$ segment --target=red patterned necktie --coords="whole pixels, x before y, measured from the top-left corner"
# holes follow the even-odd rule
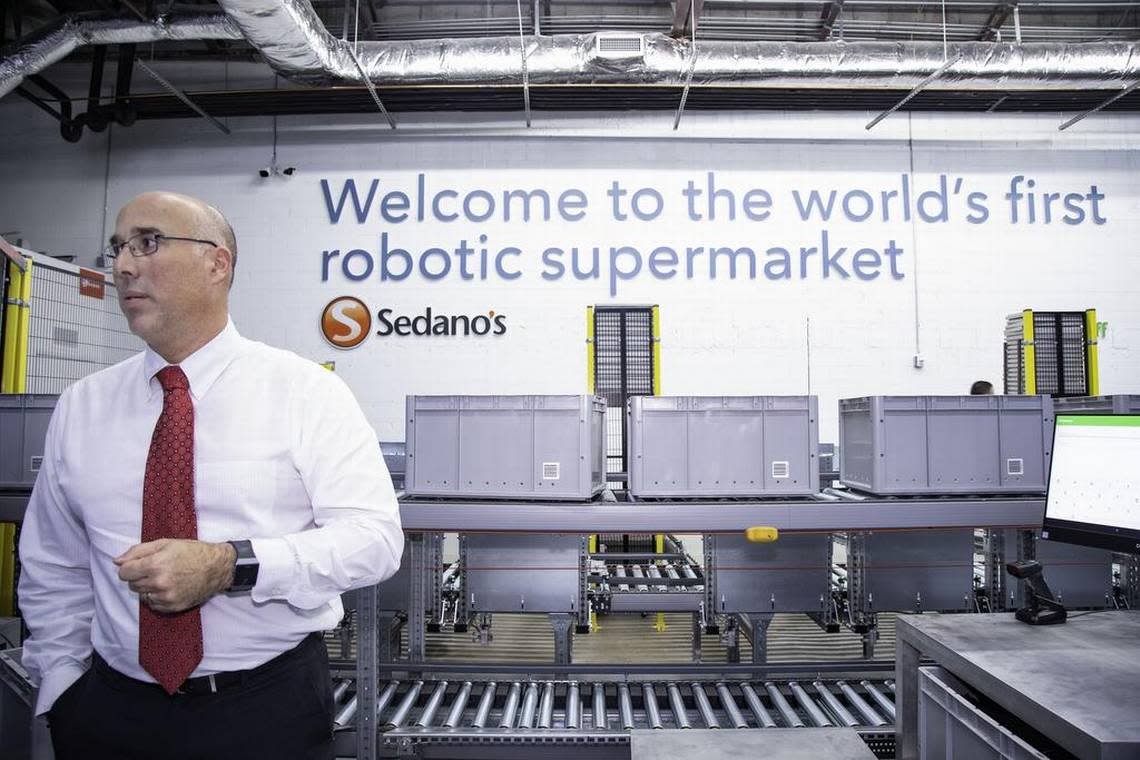
[[[146,464],[144,484],[141,541],[148,542],[163,538],[197,539],[197,525],[194,494],[194,411],[187,378],[179,366],[167,366],[158,372],[157,377],[164,391],[163,409],[155,427]],[[165,614],[153,611],[140,601],[139,630],[139,663],[168,693],[173,694],[201,661],[203,650],[200,610],[196,607],[179,613]]]

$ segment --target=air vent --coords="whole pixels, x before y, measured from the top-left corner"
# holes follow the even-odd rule
[[[603,58],[636,58],[644,55],[644,40],[641,34],[625,33],[605,33],[596,35],[595,56]]]
[[[1024,464],[1022,458],[1009,458],[1007,461],[1007,475],[1016,476],[1024,475]]]
[[[544,480],[556,480],[560,479],[560,463],[554,462],[547,462],[542,464],[542,476]]]
[[[776,479],[789,478],[790,467],[788,461],[772,461],[772,477]]]

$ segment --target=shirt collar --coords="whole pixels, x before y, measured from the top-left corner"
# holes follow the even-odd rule
[[[231,319],[227,317],[227,323],[224,329],[206,344],[182,361],[179,365],[187,376],[192,397],[196,402],[204,397],[221,374],[239,353],[242,339]],[[161,385],[155,376],[160,370],[169,365],[167,361],[148,346],[144,351],[143,376],[148,385],[147,390],[148,400],[161,393]]]

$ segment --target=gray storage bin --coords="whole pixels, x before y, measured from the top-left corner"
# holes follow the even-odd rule
[[[47,429],[59,396],[54,394],[1,394],[0,399],[0,487],[33,486],[42,462]]]
[[[1118,394],[1114,395],[1058,398],[1054,400],[1054,413],[1103,414],[1128,414],[1133,415],[1140,414],[1140,395]]]
[[[737,497],[806,495],[819,491],[817,398],[813,396],[693,396],[659,397],[635,396],[629,400],[629,491],[636,497]]]
[[[941,667],[933,666],[918,668],[918,731],[919,757],[924,760],[1047,760],[1048,756],[1040,752],[973,705],[963,696],[969,692],[964,685]]]
[[[1040,493],[1046,490],[1054,419],[1050,396],[876,396],[839,400],[840,482],[850,487],[876,494],[935,494]]]
[[[405,493],[416,496],[587,500],[605,488],[604,399],[586,395],[518,396],[407,396]]]

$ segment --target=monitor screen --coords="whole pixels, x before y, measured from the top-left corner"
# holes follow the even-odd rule
[[[1119,552],[1140,553],[1140,415],[1082,415],[1060,414],[1056,419],[1054,441],[1042,538],[1108,549]]]

